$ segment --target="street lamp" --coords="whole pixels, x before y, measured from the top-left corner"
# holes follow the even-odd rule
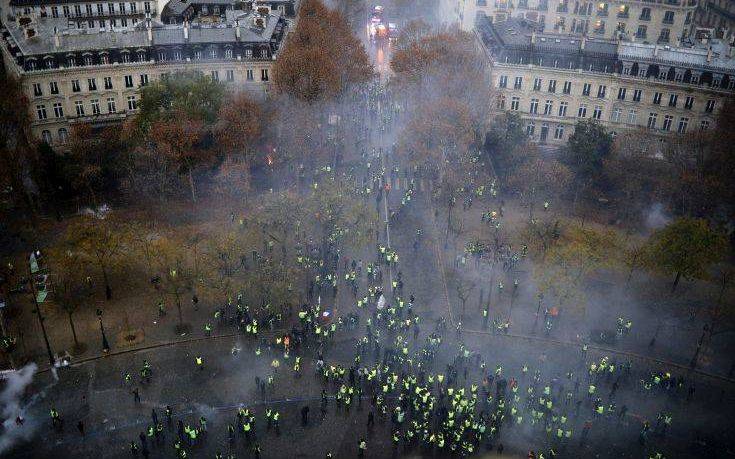
[[[30,254],[29,261],[29,268],[31,291],[36,309],[35,309],[41,328],[52,371],[55,367],[55,360],[44,324],[45,319],[40,308],[40,304],[46,299],[46,292],[45,279],[43,284],[44,290],[37,292],[36,285],[36,278],[35,276],[40,270],[38,263],[41,257],[41,253],[38,250]]]
[[[108,342],[105,331],[102,321],[102,314],[103,314],[101,309],[97,309],[96,313],[99,321],[102,338],[102,349],[105,354],[109,352],[110,350],[109,342]]]

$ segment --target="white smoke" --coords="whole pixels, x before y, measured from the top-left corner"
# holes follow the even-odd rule
[[[38,393],[23,405],[23,397],[26,389],[30,384],[37,369],[36,363],[31,363],[20,369],[7,375],[5,379],[4,386],[0,395],[0,414],[2,421],[2,429],[0,433],[0,455],[15,445],[18,441],[29,440],[38,426],[38,421],[31,419],[26,419],[25,412],[36,401]],[[24,422],[20,425],[15,422],[18,417],[23,418]]]
[[[654,203],[647,212],[645,218],[645,223],[646,227],[650,230],[657,230],[662,228],[671,222],[671,218],[666,212],[662,204],[660,203]]]

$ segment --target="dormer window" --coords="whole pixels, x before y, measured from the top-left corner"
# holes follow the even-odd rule
[[[36,69],[36,62],[33,60],[29,60],[27,64],[29,70],[32,71]]]
[[[230,59],[232,59],[232,49],[229,48],[225,50],[225,58]]]
[[[194,53],[194,58],[197,59],[197,60],[202,58],[201,50],[196,50]]]
[[[85,55],[84,60],[85,65],[89,66],[93,65],[93,60],[92,56],[86,56]]]
[[[262,58],[268,58],[268,50],[266,49],[261,49],[260,56]]]
[[[70,67],[75,67],[76,63],[75,57],[71,56],[67,57],[67,66]]]
[[[127,63],[130,62],[130,56],[128,52],[125,52],[121,53],[121,59],[123,63]]]
[[[138,61],[141,62],[145,61],[146,59],[146,55],[145,51],[139,51],[138,54]]]
[[[245,57],[249,59],[252,58],[253,54],[253,53],[252,49],[248,48],[245,51]]]
[[[216,59],[217,57],[217,50],[218,49],[214,48],[210,50],[210,55],[212,59]]]
[[[106,54],[102,54],[100,57],[100,63],[104,65],[109,64],[109,56]]]

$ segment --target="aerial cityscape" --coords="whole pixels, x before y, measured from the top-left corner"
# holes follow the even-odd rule
[[[735,456],[735,59],[735,1],[729,0],[248,0],[0,0],[0,458],[528,458],[729,458]]]

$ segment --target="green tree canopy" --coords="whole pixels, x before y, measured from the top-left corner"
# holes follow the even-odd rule
[[[665,273],[676,275],[671,290],[675,290],[682,276],[686,279],[700,278],[704,276],[708,267],[723,258],[728,247],[727,239],[722,233],[711,228],[707,221],[701,219],[685,218],[680,218],[652,234],[644,248],[646,264]]]

